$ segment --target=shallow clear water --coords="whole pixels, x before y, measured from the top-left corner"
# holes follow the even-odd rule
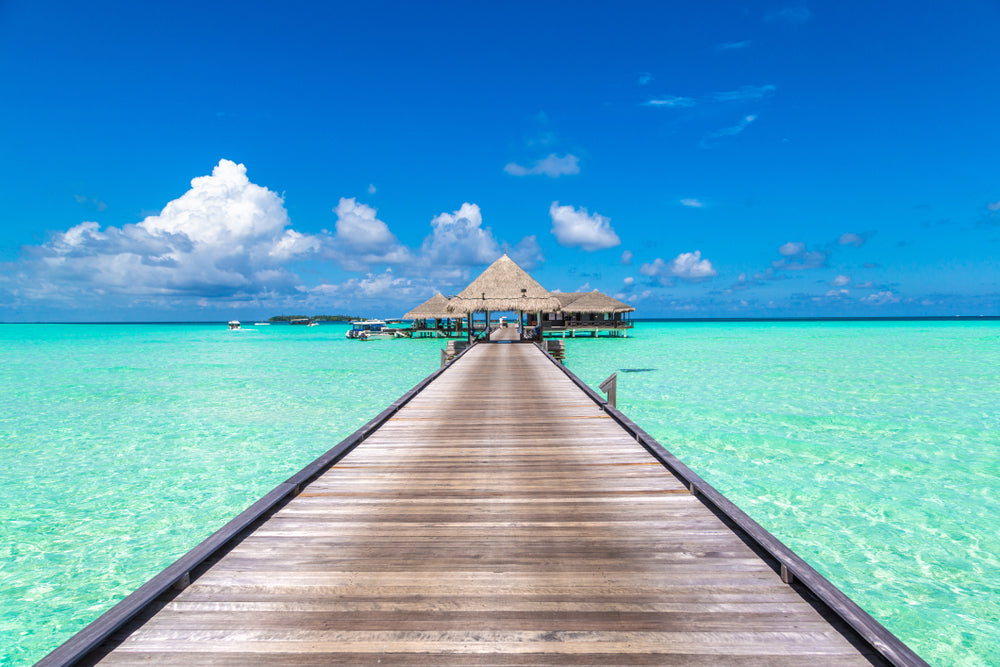
[[[630,339],[567,340],[568,367],[593,386],[618,370],[618,404],[625,412],[935,665],[1000,664],[1000,539],[997,535],[1000,516],[1000,322],[824,323],[640,323]],[[250,327],[231,333],[221,325],[0,325],[0,452],[0,646],[9,647],[1,664],[31,664],[170,563],[248,505],[360,426],[437,367],[442,341],[347,342],[339,325]]]
[[[224,325],[0,325],[0,382],[4,397],[0,425],[0,646],[7,647],[2,664],[33,663],[285,479],[369,420],[438,366],[441,343],[430,341],[347,341],[344,325],[248,327],[231,333]]]
[[[1000,322],[639,323],[635,336],[626,340],[567,339],[567,366],[593,387],[618,371],[618,406],[667,448],[800,555],[934,665],[1000,665],[1000,409]]]

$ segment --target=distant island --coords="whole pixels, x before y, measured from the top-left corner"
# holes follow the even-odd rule
[[[338,314],[336,315],[315,315],[311,316],[299,315],[285,315],[273,316],[268,319],[269,322],[288,322],[292,320],[307,319],[315,322],[326,321],[351,321],[365,319],[359,316]]]

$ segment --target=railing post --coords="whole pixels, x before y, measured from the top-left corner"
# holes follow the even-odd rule
[[[607,403],[613,407],[616,407],[617,372],[615,372],[599,385],[600,390],[607,394]]]

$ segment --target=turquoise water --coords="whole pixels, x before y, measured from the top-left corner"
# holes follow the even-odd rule
[[[568,366],[593,386],[617,370],[619,407],[935,665],[1000,664],[1000,539],[997,535],[1000,515],[1000,322],[895,322],[891,323],[640,323],[631,339],[567,340]],[[291,474],[360,426],[437,367],[442,341],[347,342],[343,325],[250,327],[231,333],[222,325],[0,325],[0,386],[4,387],[0,426],[0,646],[8,647],[3,665],[30,665]]]
[[[0,416],[0,565],[0,646],[6,647],[2,665],[33,663],[285,479],[369,420],[438,366],[441,343],[430,341],[347,341],[345,325],[249,327],[232,333],[223,325],[0,325],[0,383],[5,401]]]
[[[933,665],[1000,665],[1000,367],[1000,322],[768,323],[640,323],[634,338],[617,341],[567,339],[567,366],[593,387],[617,370],[619,407],[665,446],[832,581]]]

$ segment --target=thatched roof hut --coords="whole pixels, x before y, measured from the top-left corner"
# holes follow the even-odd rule
[[[634,312],[636,308],[602,293],[595,289],[591,292],[577,293],[565,293],[576,295],[572,300],[564,301],[559,293],[553,294],[562,301],[562,311],[578,313],[615,313]]]
[[[446,319],[455,317],[455,313],[449,313],[447,309],[449,301],[444,295],[439,292],[426,301],[405,314],[402,318],[407,319],[421,320],[430,319]]]
[[[561,309],[560,302],[511,259],[505,254],[492,264],[464,290],[450,300],[446,310],[451,313],[495,312],[510,311],[541,312],[554,312]]]

